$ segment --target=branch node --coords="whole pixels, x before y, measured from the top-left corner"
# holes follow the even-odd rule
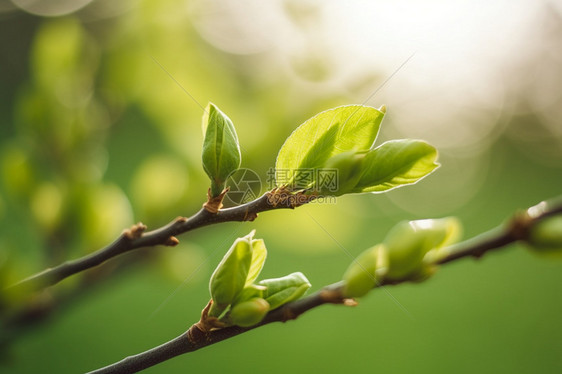
[[[165,246],[169,246],[171,247],[176,246],[179,244],[179,240],[174,236],[169,236],[164,243]]]
[[[267,203],[271,206],[275,208],[278,206],[294,209],[298,207],[308,203],[317,198],[317,195],[307,195],[305,190],[294,191],[290,191],[286,186],[282,186],[274,189],[267,194]]]
[[[327,303],[338,304],[345,304],[346,299],[347,300],[351,300],[343,297],[341,290],[337,289],[324,289],[320,291],[320,295],[319,295],[322,300]]]
[[[470,255],[476,259],[480,259],[486,252],[486,250],[478,250],[476,251],[475,251]]]
[[[175,222],[178,223],[184,223],[188,221],[188,218],[182,216],[178,216],[177,218],[176,216]]]
[[[283,310],[281,323],[282,322],[286,322],[290,320],[295,320],[298,316],[298,314],[294,312],[291,308],[284,308]]]
[[[132,240],[137,239],[141,237],[143,232],[147,229],[147,226],[145,225],[141,222],[138,223],[123,231],[123,236],[130,240]]]
[[[246,210],[242,221],[253,221],[258,217],[258,213],[254,212],[250,212],[247,210]]]
[[[218,213],[220,209],[222,209],[223,205],[222,203],[224,198],[226,194],[229,190],[229,187],[226,187],[218,196],[214,197],[213,197],[211,193],[211,189],[209,187],[207,194],[207,202],[203,204],[203,208],[207,211],[212,214],[214,214]]]
[[[214,317],[211,317],[208,315],[213,302],[211,299],[206,306],[202,311],[200,319],[197,323],[193,325],[202,332],[208,337],[209,332],[226,327],[225,323],[220,322],[218,318]]]
[[[358,301],[352,298],[346,298],[345,300],[344,298],[342,303],[345,307],[346,306],[354,307],[358,305]]]
[[[513,217],[508,224],[508,230],[510,234],[514,239],[519,240],[524,240],[528,237],[529,231],[534,222],[533,217],[526,211],[522,211],[516,213]]]
[[[199,322],[191,326],[187,332],[187,337],[189,341],[192,345],[196,345],[206,334],[201,328]]]

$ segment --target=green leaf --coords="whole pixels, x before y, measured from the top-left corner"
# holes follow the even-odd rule
[[[250,234],[242,238],[238,238],[227,252],[213,273],[210,280],[209,286],[213,304],[209,314],[213,316],[218,316],[236,299],[238,295],[244,288],[246,284],[246,280],[251,266],[252,256],[252,248],[251,241],[254,233],[253,230]]]
[[[363,168],[361,177],[350,193],[375,192],[382,192],[406,185],[415,183],[431,173],[440,166],[437,161],[437,150],[432,146],[422,140],[402,139],[386,142],[368,153],[364,158],[362,166]]]
[[[278,186],[293,184],[295,171],[309,169],[322,168],[328,159],[338,154],[350,151],[366,151],[371,148],[377,136],[384,113],[377,109],[368,106],[352,105],[334,108],[318,114],[300,125],[287,139],[281,148],[277,157],[276,166],[276,182]]]
[[[211,188],[213,197],[217,196],[221,193],[225,186],[226,180],[230,174],[239,168],[241,160],[241,156],[239,144],[236,132],[233,124],[229,117],[228,117],[213,104],[209,103],[205,111],[203,118],[203,131],[205,135],[202,154],[203,168],[211,180]]]
[[[300,272],[296,272],[280,278],[268,279],[258,282],[258,285],[267,287],[263,296],[270,305],[271,310],[275,309],[289,302],[300,298],[311,286],[311,285],[307,278]]]
[[[236,304],[255,298],[264,298],[264,293],[267,287],[254,284],[251,284],[244,287],[244,288],[238,295],[232,304]]]
[[[246,281],[245,286],[251,285],[258,276],[262,269],[264,265],[267,255],[267,250],[264,243],[263,239],[257,239],[251,241],[252,248],[253,250],[251,264],[247,277]]]
[[[330,158],[323,169],[326,173],[335,171],[335,185],[328,185],[320,184],[319,187],[321,195],[341,196],[353,190],[357,184],[362,174],[362,167],[363,161],[367,152],[360,152],[350,151],[348,152],[341,153]]]

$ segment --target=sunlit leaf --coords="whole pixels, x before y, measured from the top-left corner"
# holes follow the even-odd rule
[[[233,304],[238,304],[245,301],[255,298],[263,298],[266,287],[254,284],[251,284],[244,287],[244,288],[238,295],[234,301]]]
[[[334,156],[329,159],[322,171],[328,175],[327,173],[332,172],[334,177],[335,183],[331,184],[320,181],[318,187],[320,194],[338,196],[351,192],[355,187],[361,177],[363,169],[363,161],[367,152],[361,152],[349,151]]]
[[[296,170],[314,169],[323,167],[328,159],[338,154],[350,151],[365,151],[371,148],[377,136],[384,113],[377,109],[371,107],[355,105],[334,108],[321,113],[306,121],[295,130],[285,142],[278,154],[276,164],[276,181],[277,185],[290,184],[294,181],[294,174]]]
[[[272,310],[277,308],[289,302],[297,299],[304,295],[311,285],[307,278],[300,272],[296,272],[280,278],[268,279],[260,281],[258,285],[267,287],[264,293],[264,297],[269,304]]]
[[[244,288],[251,264],[252,254],[251,238],[253,232],[247,236],[242,238],[238,238],[227,252],[213,273],[209,282],[210,293],[214,303],[211,312],[216,316],[220,315],[236,298]]]
[[[363,161],[363,168],[362,175],[357,184],[350,192],[354,193],[369,192],[383,192],[398,187],[410,184],[415,183],[435,170],[440,165],[436,162],[437,158],[437,150],[432,146],[421,140],[402,139],[389,141],[367,153]]]
[[[251,285],[260,273],[264,265],[267,255],[267,250],[263,239],[257,239],[251,241],[251,245],[253,249],[252,258],[250,268],[247,277],[245,285],[247,286]]]

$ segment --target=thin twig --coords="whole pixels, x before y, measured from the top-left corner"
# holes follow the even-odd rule
[[[152,366],[182,354],[195,351],[254,329],[275,322],[284,322],[295,319],[304,313],[310,310],[325,304],[355,305],[354,300],[346,299],[343,294],[343,281],[326,286],[313,294],[289,303],[268,313],[262,322],[254,326],[247,328],[235,326],[207,331],[201,328],[201,322],[194,324],[183,334],[157,347],[136,355],[128,357],[118,362],[91,372],[98,374],[121,373],[134,373]],[[515,215],[508,224],[500,226],[466,241],[461,242],[444,249],[449,254],[437,262],[443,264],[467,257],[480,257],[489,251],[503,248],[507,245],[519,241],[525,241],[531,228],[545,218],[562,213],[562,201],[549,203],[543,203]],[[400,284],[408,281],[383,281],[375,287]]]
[[[175,236],[202,227],[218,223],[236,221],[252,221],[262,212],[277,209],[295,208],[308,202],[315,197],[301,194],[291,194],[281,189],[275,189],[248,203],[239,206],[211,212],[205,207],[189,218],[179,217],[163,227],[145,233],[146,226],[139,223],[124,231],[114,242],[99,250],[83,257],[63,263],[55,267],[47,269],[8,287],[11,291],[32,291],[51,286],[72,275],[97,266],[112,258],[135,249],[159,245],[175,246],[180,242]]]

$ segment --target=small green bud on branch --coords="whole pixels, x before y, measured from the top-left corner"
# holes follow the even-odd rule
[[[343,296],[350,298],[361,297],[368,293],[373,288],[379,285],[388,270],[388,253],[384,245],[379,244],[361,253],[350,265],[344,274],[343,279],[345,283],[343,290]]]
[[[264,298],[253,298],[237,304],[232,307],[229,317],[231,324],[243,327],[249,327],[257,324],[262,321],[265,316],[270,309],[270,305]]]
[[[556,216],[547,218],[535,225],[531,228],[526,241],[532,250],[539,253],[549,253],[560,252],[562,255],[562,215]]]
[[[204,139],[202,155],[203,168],[211,180],[211,197],[216,197],[220,195],[225,188],[228,176],[240,167],[241,159],[240,149],[237,135],[233,124],[229,117],[221,111],[214,104],[209,103],[205,111],[202,122],[203,131],[205,136]]]
[[[390,280],[395,281],[408,279],[413,281],[430,273],[429,269],[439,259],[438,250],[455,242],[460,238],[461,228],[460,222],[455,217],[448,217],[439,219],[429,219],[405,222],[402,222],[394,226],[383,241],[388,251],[389,267],[386,277]]]
[[[307,278],[300,272],[293,273],[281,278],[269,279],[254,283],[263,268],[267,255],[267,250],[263,239],[253,239],[254,230],[248,236],[236,239],[215,270],[211,277],[209,286],[212,300],[208,313],[203,313],[202,318],[216,319],[225,326],[236,325],[246,327],[259,323],[268,311],[300,298],[311,286]],[[207,321],[202,320],[200,325],[208,325]]]

